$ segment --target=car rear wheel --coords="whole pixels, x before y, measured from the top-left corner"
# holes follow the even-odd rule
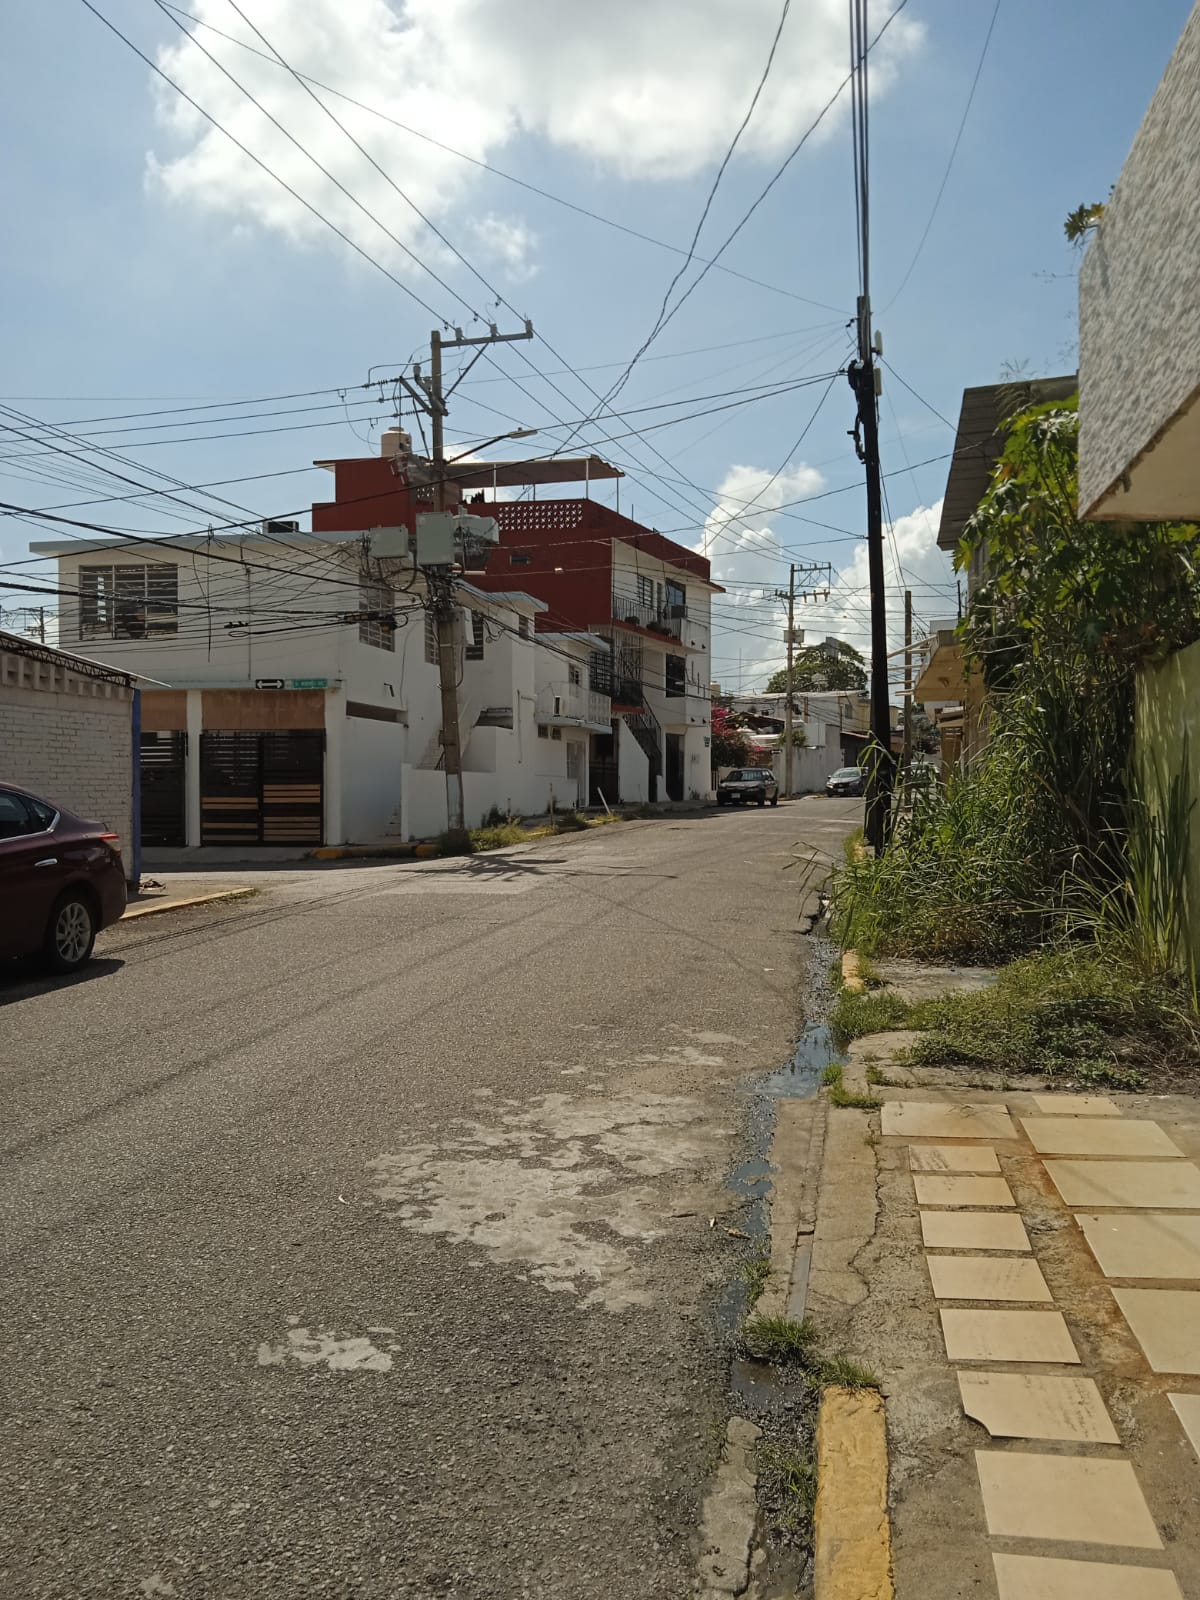
[[[91,955],[97,932],[97,920],[94,905],[87,893],[70,890],[60,898],[52,911],[43,946],[43,960],[53,972],[70,973],[79,968]]]

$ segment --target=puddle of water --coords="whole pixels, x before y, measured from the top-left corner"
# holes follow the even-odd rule
[[[755,1093],[772,1100],[787,1098],[811,1098],[820,1086],[823,1071],[831,1064],[837,1062],[845,1064],[846,1057],[837,1047],[829,1026],[824,1023],[813,1023],[805,1027],[788,1062],[754,1086]]]
[[[731,1364],[729,1385],[735,1411],[740,1415],[755,1415],[771,1410],[780,1403],[783,1381],[778,1369],[736,1357]]]

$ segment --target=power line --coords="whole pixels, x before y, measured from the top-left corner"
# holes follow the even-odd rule
[[[771,72],[780,40],[790,10],[791,0],[784,0],[777,25],[763,69],[745,113],[720,163],[703,205],[684,258],[665,289],[654,325],[605,399],[610,401],[621,392],[637,362],[657,336],[663,324],[672,292],[692,262],[701,233],[709,215],[721,182],[743,134],[749,125]]]
[[[587,218],[656,247],[678,254],[685,254],[684,248],[657,238],[574,202],[465,153],[310,75],[294,72],[295,76],[314,86],[426,143],[482,170]],[[717,269],[746,283],[818,308],[840,311],[835,307],[720,264]],[[170,5],[169,9],[244,50],[273,65],[280,64],[274,57],[227,33],[178,6]]]
[[[912,258],[897,288],[884,310],[884,315],[892,307],[905,288],[918,262],[930,232],[946,188],[973,102],[999,13],[1001,0],[995,0],[992,12],[968,95],[944,171],[929,214]]]
[[[333,221],[326,217],[207,111],[89,0],[79,1],[112,33],[215,128],[290,194],[303,207],[332,230],[359,255],[387,277],[406,295],[443,325],[448,321],[410,287],[361,247]]]

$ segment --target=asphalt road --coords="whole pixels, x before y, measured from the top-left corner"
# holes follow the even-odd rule
[[[401,863],[261,874],[262,894],[235,904],[147,919],[108,932],[86,977],[52,985],[15,968],[0,977],[0,1238],[3,1260],[0,1594],[6,1600],[453,1596],[468,1600],[673,1600],[688,1593],[696,1512],[726,1418],[719,1298],[746,1247],[736,1236],[739,1197],[724,1181],[745,1148],[746,1080],[781,1063],[795,1034],[804,948],[798,917],[803,841],[835,853],[860,804],[812,799],[764,811],[711,813],[622,825],[463,862]]]

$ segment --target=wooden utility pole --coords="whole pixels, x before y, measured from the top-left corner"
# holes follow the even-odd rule
[[[465,821],[462,767],[462,750],[458,697],[460,611],[456,597],[457,583],[454,565],[422,566],[435,627],[442,717],[442,745],[447,797],[447,826],[452,834],[463,832]],[[447,508],[444,431],[447,408],[443,382],[443,350],[531,339],[534,331],[528,320],[522,333],[500,335],[494,324],[485,336],[467,337],[456,327],[453,338],[445,338],[438,329],[431,332],[429,379],[423,380],[415,374],[428,403],[423,406],[430,418],[434,511],[443,513]]]
[[[794,655],[794,612],[796,592],[796,567],[793,562],[790,567],[788,599],[788,617],[786,643],[787,655],[787,666],[785,712],[785,796],[790,799],[793,793],[794,755],[793,746],[793,698],[794,694],[793,679]]]
[[[913,708],[912,701],[913,679],[912,646],[912,592],[906,589],[904,595],[904,631],[905,635],[904,672],[903,751],[903,766],[906,774],[912,760],[913,726]]]

